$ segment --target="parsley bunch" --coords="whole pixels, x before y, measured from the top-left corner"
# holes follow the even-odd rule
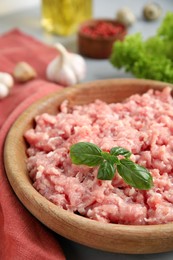
[[[131,186],[139,189],[146,190],[150,189],[153,185],[153,181],[151,175],[147,169],[137,164],[130,160],[131,152],[121,147],[115,147],[110,150],[110,153],[103,151],[96,145],[92,143],[86,142],[80,142],[75,144],[70,147],[70,156],[73,163],[79,165],[86,165],[91,167],[98,166],[98,173],[97,178],[103,180],[112,180],[117,170],[117,171],[127,184],[131,185]],[[119,159],[120,154],[122,158]]]

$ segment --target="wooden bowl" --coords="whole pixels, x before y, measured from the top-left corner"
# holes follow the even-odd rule
[[[80,54],[87,57],[98,59],[108,59],[111,54],[113,45],[116,40],[123,40],[126,34],[127,34],[127,30],[125,26],[119,22],[115,21],[116,20],[102,19],[93,19],[95,20],[90,20],[83,23],[80,27],[78,34],[78,49]],[[84,32],[84,28],[94,26],[101,22],[108,23],[114,26],[121,26],[122,29],[121,32],[118,32],[113,35],[105,37],[102,36],[94,37],[85,33]]]
[[[55,114],[59,106],[64,99],[68,99],[71,106],[78,104],[82,105],[93,101],[98,98],[107,102],[118,102],[135,93],[142,93],[151,88],[156,89],[161,89],[168,85],[173,88],[173,85],[149,80],[131,79],[111,79],[86,83],[72,87],[50,94],[32,105],[20,115],[11,128],[5,141],[4,156],[4,162],[6,171],[9,181],[17,196],[28,210],[39,220],[48,227],[62,236],[81,244],[106,251],[113,252],[133,254],[156,253],[173,250],[173,223],[165,224],[142,226],[103,223],[80,216],[60,208],[49,201],[37,192],[33,187],[26,168],[26,144],[23,136],[25,131],[33,126],[35,116],[44,112]]]

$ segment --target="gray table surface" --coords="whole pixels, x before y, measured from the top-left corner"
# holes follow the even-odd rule
[[[167,11],[173,11],[173,0],[155,0],[162,7],[163,11],[162,16],[159,20],[151,22],[147,22],[143,19],[142,12],[143,6],[149,1],[143,0],[123,0],[119,1],[113,0],[93,0],[93,16],[96,18],[104,17],[109,18],[114,18],[117,10],[124,6],[128,6],[132,10],[136,17],[136,22],[133,26],[129,28],[128,33],[132,34],[140,31],[145,39],[155,34],[155,33]],[[76,35],[68,37],[60,37],[46,33],[41,27],[40,20],[41,15],[39,6],[36,6],[31,9],[24,10],[0,16],[0,35],[12,29],[17,28],[28,34],[49,45],[53,44],[56,42],[60,42],[66,46],[71,51],[77,52]],[[104,252],[100,250],[96,250],[76,243],[59,236],[58,238],[66,256],[66,260],[111,260],[115,259],[120,260],[136,260],[140,258],[142,260],[173,260],[173,252],[143,255],[129,255]],[[122,78],[134,77],[130,73],[126,73],[122,70],[118,70],[113,67],[108,60],[100,60],[85,58],[87,66],[87,74],[85,81],[110,78]]]

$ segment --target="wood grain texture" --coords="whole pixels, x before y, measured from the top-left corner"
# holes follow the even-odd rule
[[[76,104],[85,104],[93,101],[98,98],[107,102],[118,102],[135,93],[142,93],[151,88],[156,89],[160,89],[168,85],[173,88],[173,85],[149,80],[127,79],[111,79],[106,80],[91,82],[67,88],[61,91],[56,92],[49,95],[30,106],[27,110],[22,113],[12,126],[5,141],[4,156],[4,163],[8,179],[17,196],[28,210],[39,220],[48,227],[59,234],[78,243],[95,248],[111,252],[135,254],[152,253],[164,252],[173,250],[173,223],[168,224],[144,226],[140,226],[112,224],[105,224],[79,216],[62,209],[50,202],[37,192],[33,187],[26,168],[26,144],[23,135],[25,131],[33,125],[35,116],[44,112],[48,112],[54,115],[57,111],[59,106],[64,99],[68,99],[70,107]]]

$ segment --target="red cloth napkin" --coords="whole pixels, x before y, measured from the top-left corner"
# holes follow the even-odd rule
[[[17,62],[24,61],[28,63],[35,68],[38,75],[37,79],[33,81],[31,85],[25,84],[16,84],[12,90],[9,97],[3,100],[4,101],[0,100],[0,128],[4,121],[10,113],[24,98],[37,91],[37,85],[35,85],[38,79],[46,80],[45,73],[46,68],[48,63],[57,55],[57,50],[52,47],[48,47],[48,46],[29,36],[18,30],[13,30],[5,34],[0,37],[0,71],[4,71],[10,73],[12,73]],[[49,88],[49,86],[46,87]]]
[[[54,233],[48,229],[29,213],[20,202],[14,193],[8,181],[4,170],[3,161],[3,146],[6,135],[10,127],[16,118],[31,104],[43,96],[53,91],[56,91],[62,87],[45,81],[45,69],[47,64],[56,54],[54,49],[47,46],[21,32],[14,30],[0,37],[0,71],[5,71],[12,72],[13,68],[18,61],[24,61],[28,62],[37,70],[38,78],[25,84],[16,84],[8,97],[0,101],[0,174],[0,259],[5,260],[34,260],[64,260],[65,258],[57,239]]]

